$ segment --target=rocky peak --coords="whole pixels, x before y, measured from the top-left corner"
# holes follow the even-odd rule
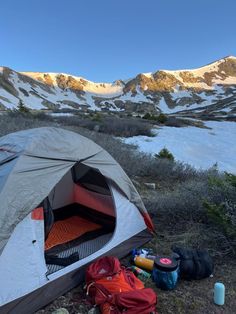
[[[199,68],[183,70],[161,70],[151,73],[141,73],[129,80],[118,80],[112,83],[96,83],[83,78],[61,73],[17,72],[6,67],[0,67],[0,107],[2,110],[15,108],[18,104],[20,99],[27,107],[34,109],[59,108],[67,109],[72,108],[82,110],[123,110],[141,112],[150,111],[154,111],[169,113],[181,111],[188,111],[192,108],[197,110],[204,107],[216,108],[212,105],[218,104],[217,110],[227,113],[233,111],[235,106],[236,88],[236,57],[229,56]]]

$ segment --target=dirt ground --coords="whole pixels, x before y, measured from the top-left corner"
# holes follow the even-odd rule
[[[236,313],[236,265],[231,262],[233,261],[228,261],[228,263],[216,265],[213,277],[196,281],[187,281],[181,280],[175,290],[171,291],[163,291],[155,288],[158,296],[158,310],[159,314],[178,313],[201,314],[219,314],[223,313],[231,314]],[[215,282],[223,282],[226,288],[225,305],[223,306],[218,306],[213,303],[213,290]]]
[[[157,309],[159,314],[232,314],[236,313],[236,263],[232,260],[228,259],[226,262],[215,265],[214,276],[205,279],[189,281],[180,280],[175,290],[169,291],[164,291],[156,288],[154,283],[150,280],[146,281],[145,286],[153,288],[157,294],[158,298],[158,302]],[[83,314],[88,313],[91,306],[86,300],[82,285],[81,285],[62,296],[43,309],[37,312],[37,314],[53,313],[56,309],[65,308],[71,314]],[[223,282],[226,289],[225,302],[225,306],[218,306],[213,303],[213,290],[215,282]]]

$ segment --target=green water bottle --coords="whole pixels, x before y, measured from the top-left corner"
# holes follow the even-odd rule
[[[140,279],[149,279],[151,276],[151,274],[147,272],[136,266],[132,266],[132,270],[136,276]]]

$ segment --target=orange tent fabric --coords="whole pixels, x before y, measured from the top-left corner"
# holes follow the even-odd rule
[[[66,219],[58,221],[55,222],[51,230],[45,243],[45,250],[47,250],[57,245],[66,243],[77,238],[81,236],[87,232],[96,230],[101,228],[101,225],[92,222],[78,216],[73,216]]]
[[[74,184],[74,201],[85,206],[95,209],[98,211],[114,217],[115,217],[115,212],[112,197],[108,195],[102,195],[98,193],[85,189],[85,188],[78,184]]]
[[[43,207],[38,207],[40,208],[35,208],[31,213],[31,219],[36,220],[44,220],[44,214]]]

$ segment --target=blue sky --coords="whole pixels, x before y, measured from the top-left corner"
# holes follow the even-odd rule
[[[0,2],[0,65],[7,66],[19,71],[62,72],[84,77],[94,81],[113,81],[117,79],[124,79],[134,76],[140,72],[151,72],[160,69],[181,69],[201,66],[228,55],[236,55],[236,0],[230,0],[98,0],[9,0]]]

